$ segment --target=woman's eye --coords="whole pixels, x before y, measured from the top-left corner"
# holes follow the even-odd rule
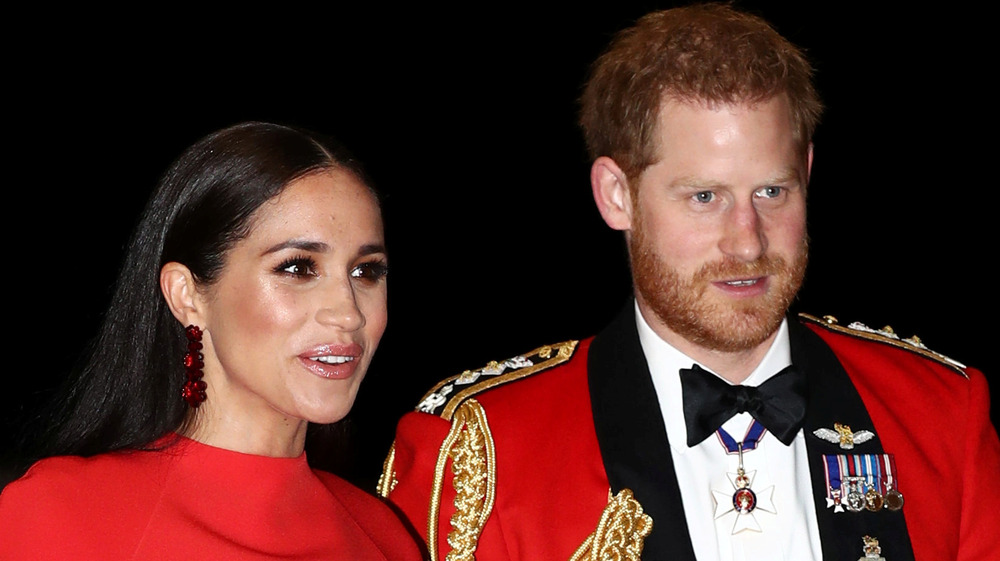
[[[296,258],[284,262],[276,268],[277,272],[288,275],[297,277],[316,276],[316,264],[311,258]]]
[[[782,192],[782,188],[777,186],[769,186],[759,189],[756,193],[756,195],[761,198],[775,198],[779,196]]]
[[[385,278],[388,273],[388,268],[385,262],[381,261],[372,261],[360,264],[351,270],[350,274],[352,278],[360,279],[374,282]]]
[[[692,196],[694,200],[699,203],[708,203],[712,201],[715,197],[713,192],[709,191],[701,191]]]

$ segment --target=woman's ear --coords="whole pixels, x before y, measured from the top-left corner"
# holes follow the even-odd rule
[[[195,325],[205,328],[205,312],[202,299],[199,293],[192,273],[185,265],[175,262],[168,262],[161,268],[160,277],[160,288],[166,302],[175,318],[183,325]]]

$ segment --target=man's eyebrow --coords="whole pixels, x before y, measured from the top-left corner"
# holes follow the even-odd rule
[[[286,249],[295,249],[318,253],[329,251],[329,245],[323,242],[299,239],[291,239],[274,245],[263,251],[261,255],[266,255]]]
[[[764,182],[764,185],[786,183],[792,181],[798,181],[801,179],[800,170],[794,167],[790,167]]]
[[[727,184],[723,182],[692,176],[684,176],[677,178],[668,185],[669,188],[676,189],[710,189],[723,187]]]
[[[668,188],[677,189],[703,189],[708,190],[726,187],[730,184],[725,182],[693,176],[683,176],[677,178],[669,184]],[[792,181],[798,181],[801,179],[800,170],[794,167],[789,167],[764,180],[758,184],[763,186],[786,183]]]

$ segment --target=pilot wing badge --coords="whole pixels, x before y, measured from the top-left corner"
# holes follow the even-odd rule
[[[853,449],[856,444],[861,444],[869,440],[874,437],[874,433],[867,430],[861,430],[856,432],[852,432],[851,427],[840,423],[834,423],[834,429],[822,428],[813,431],[814,435],[823,440],[839,445],[841,449],[848,450]]]

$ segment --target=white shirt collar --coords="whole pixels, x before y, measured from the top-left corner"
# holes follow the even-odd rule
[[[639,338],[652,378],[671,447],[681,454],[688,450],[679,369],[689,368],[697,362],[681,352],[658,336],[646,322],[636,303],[635,314]],[[787,319],[781,322],[778,333],[764,358],[743,383],[748,386],[758,386],[791,363],[790,342],[788,334]],[[735,417],[745,416],[748,425],[750,415],[743,413]],[[709,368],[699,364],[703,368],[711,372]]]

